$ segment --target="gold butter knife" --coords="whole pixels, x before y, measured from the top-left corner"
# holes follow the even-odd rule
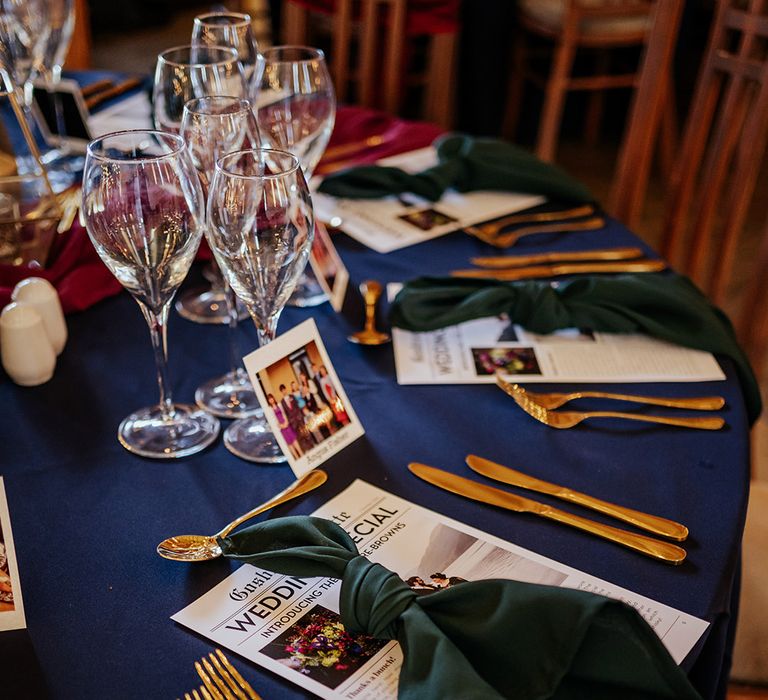
[[[452,277],[491,279],[496,279],[502,281],[513,281],[526,279],[552,277],[575,274],[637,273],[657,272],[666,269],[666,263],[661,260],[642,260],[633,262],[600,262],[545,265],[540,265],[518,269],[489,270],[471,269],[455,270],[450,273]]]
[[[644,530],[679,541],[685,540],[688,535],[688,528],[677,522],[607,502],[569,488],[539,479],[475,455],[468,455],[465,460],[468,466],[476,472],[489,478],[522,488],[546,494],[589,508],[633,525]]]
[[[470,480],[430,466],[418,463],[411,463],[407,466],[411,472],[420,478],[440,488],[477,501],[514,511],[532,513],[576,528],[624,546],[656,559],[678,565],[686,558],[686,551],[676,545],[602,524],[555,508],[548,505]]]
[[[527,255],[518,255],[475,257],[470,259],[471,263],[479,267],[494,269],[500,269],[550,263],[585,261],[607,261],[630,260],[643,257],[643,251],[637,247],[624,247],[620,248],[600,249],[582,251],[558,252],[551,252]]]

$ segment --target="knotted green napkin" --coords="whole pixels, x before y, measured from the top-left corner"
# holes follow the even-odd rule
[[[398,697],[402,700],[499,700],[504,697],[519,700],[611,700],[688,699],[699,698],[683,671],[674,663],[657,636],[635,610],[623,603],[581,591],[502,580],[470,582],[418,597],[395,573],[360,556],[352,539],[335,522],[299,515],[259,523],[219,541],[225,556],[293,576],[341,578],[340,609],[343,624],[352,634],[365,633],[379,638],[399,640],[405,657],[400,674]]]
[[[319,188],[320,192],[337,197],[350,198],[377,198],[409,192],[431,201],[437,201],[449,187],[462,192],[477,190],[497,190],[538,194],[563,202],[583,203],[595,200],[587,188],[560,169],[539,159],[532,154],[507,142],[455,134],[451,134],[438,138],[434,143],[438,159],[437,165],[415,174],[410,174],[398,168],[372,165],[354,167],[325,177]]]
[[[761,412],[762,404],[759,388],[748,359],[737,343],[732,325],[724,313],[710,303],[688,278],[675,274],[641,274],[612,277],[582,277],[552,285],[545,281],[503,282],[457,278],[421,277],[406,283],[390,307],[391,325],[414,331],[429,331],[477,318],[508,314],[512,321],[536,333],[550,333],[561,328],[589,328],[597,331],[617,333],[642,333],[676,344],[727,356],[733,360],[744,395],[750,422],[754,422]]]

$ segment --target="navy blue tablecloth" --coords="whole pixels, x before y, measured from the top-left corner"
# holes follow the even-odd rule
[[[310,496],[276,510],[273,514],[308,513],[358,478],[505,539],[712,622],[708,633],[683,664],[705,698],[724,697],[736,602],[740,544],[748,487],[748,428],[740,389],[726,361],[727,382],[622,386],[637,392],[684,395],[723,394],[727,401],[725,431],[706,432],[622,422],[588,422],[573,430],[555,431],[531,419],[495,386],[397,386],[391,346],[368,348],[347,343],[347,334],[361,325],[363,307],[353,286],[367,278],[398,282],[422,273],[442,274],[465,264],[471,255],[492,252],[484,244],[458,233],[387,255],[378,255],[339,233],[334,237],[353,278],[342,314],[335,314],[327,303],[313,309],[287,308],[280,322],[281,332],[312,316],[367,435],[327,462],[328,482]],[[4,476],[17,550],[30,639],[44,683],[55,698],[125,698],[176,697],[198,684],[192,662],[210,650],[212,644],[168,619],[230,573],[236,565],[224,560],[186,566],[158,558],[154,545],[169,535],[189,532],[210,533],[287,485],[294,478],[286,466],[258,466],[232,457],[219,441],[204,453],[178,461],[151,461],[128,454],[116,441],[117,425],[130,411],[153,402],[157,394],[148,331],[135,303],[124,293],[68,318],[70,338],[51,381],[37,388],[20,388],[0,372],[0,473]],[[414,478],[405,467],[413,459],[466,475],[463,458],[472,452],[622,504],[679,520],[689,526],[688,558],[681,567],[672,567],[540,518],[497,510],[438,490]],[[199,383],[226,371],[226,330],[187,322],[173,312],[169,328],[170,366],[175,399],[190,402]],[[612,221],[604,231],[529,238],[515,252],[617,246],[638,243],[622,226]],[[306,692],[233,654],[237,667],[265,698],[306,697]],[[246,322],[240,332],[243,354],[256,346],[255,330]]]

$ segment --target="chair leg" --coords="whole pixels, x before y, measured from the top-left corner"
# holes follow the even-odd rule
[[[526,40],[525,36],[521,31],[514,39],[513,47],[512,66],[507,92],[504,120],[502,126],[502,135],[510,141],[514,141],[516,135],[521,109],[521,103],[525,82],[526,52]]]
[[[672,77],[668,81],[663,102],[658,147],[659,164],[662,170],[662,176],[667,185],[671,184],[672,174],[675,166],[678,143],[678,134],[676,104]]]
[[[363,106],[374,107],[376,85],[377,87],[376,72],[376,57],[378,5],[377,0],[363,0],[361,10],[361,17],[362,21],[360,43],[360,69],[358,81],[358,100]]]
[[[287,45],[303,45],[307,43],[307,10],[293,2],[284,2],[282,9],[282,36],[283,42]]]
[[[556,143],[558,137],[566,93],[568,88],[568,80],[572,67],[575,55],[576,47],[574,42],[565,37],[556,48],[554,62],[547,85],[541,124],[537,142],[536,153],[542,160],[549,161],[554,159]]]
[[[344,102],[347,98],[349,75],[349,49],[351,40],[352,20],[352,0],[338,0],[333,29],[333,50],[334,54],[332,66],[336,97],[339,102]]]
[[[593,147],[597,144],[601,126],[605,99],[605,91],[600,89],[592,91],[590,98],[585,121],[585,128],[584,133],[586,142],[589,146]],[[610,53],[606,50],[599,50],[596,56],[596,61],[595,65],[596,75],[607,75],[610,65]]]
[[[446,129],[451,129],[454,122],[454,105],[455,65],[457,34],[453,33],[435,34],[431,40],[429,64],[426,89],[425,108],[424,113],[427,120],[436,123]]]
[[[388,5],[390,25],[389,39],[386,51],[384,74],[384,109],[391,114],[398,114],[402,96],[403,74],[403,60],[405,32],[406,0],[392,0]]]

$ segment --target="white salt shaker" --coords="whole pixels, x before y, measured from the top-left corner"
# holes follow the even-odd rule
[[[6,306],[0,315],[0,359],[5,370],[14,382],[23,386],[36,386],[49,380],[53,374],[56,362],[56,354],[45,328],[43,320],[37,309],[32,306],[13,302]]]
[[[12,293],[12,300],[21,304],[28,305],[36,309],[42,319],[45,328],[56,355],[61,354],[67,339],[67,328],[61,304],[56,290],[50,282],[40,277],[30,277],[18,283]]]

